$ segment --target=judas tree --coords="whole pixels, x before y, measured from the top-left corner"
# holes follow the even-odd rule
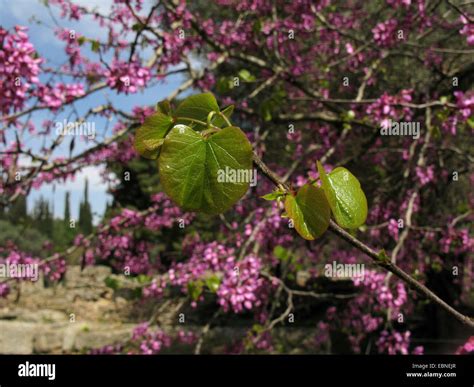
[[[60,279],[70,255],[79,252],[85,264],[110,264],[125,280],[113,286],[127,286],[131,280],[142,296],[160,306],[177,297],[197,312],[207,310],[201,329],[174,334],[155,328],[156,315],[137,327],[130,342],[101,350],[155,353],[179,340],[200,353],[211,328],[241,316],[248,334],[227,345],[227,351],[283,351],[278,328],[301,324],[313,328],[309,351],[327,351],[338,346],[344,335],[342,350],[358,353],[423,353],[423,347],[411,344],[412,331],[421,336],[426,327],[437,338],[437,321],[456,329],[464,342],[472,332],[472,245],[472,140],[474,106],[473,75],[474,16],[467,3],[390,0],[382,1],[278,1],[256,0],[207,2],[116,0],[107,11],[66,0],[50,0],[44,3],[55,17],[54,37],[61,42],[67,60],[59,66],[34,48],[26,26],[0,28],[1,136],[1,205],[7,208],[44,184],[58,181],[66,185],[85,167],[106,166],[114,204],[109,216],[89,234],[79,236],[71,247],[43,258],[12,248],[2,250],[3,261],[37,262],[52,279]],[[140,93],[165,87],[173,79],[182,83],[166,96],[138,103]],[[98,38],[65,25],[95,22],[104,33]],[[346,275],[351,265],[363,265],[363,276]],[[0,294],[7,296],[12,282],[6,279],[0,286]],[[77,129],[95,122],[95,135]],[[324,272],[326,265],[342,269],[329,276]]]

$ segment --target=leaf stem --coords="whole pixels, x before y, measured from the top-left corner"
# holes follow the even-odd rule
[[[196,123],[212,129],[219,130],[221,130],[222,129],[212,124],[199,120],[193,118],[183,117],[176,117],[176,121],[182,120],[191,122],[192,123]]]
[[[222,117],[221,118],[225,121],[228,126],[232,126],[231,122],[230,121],[224,113],[220,112],[218,112],[218,115]]]

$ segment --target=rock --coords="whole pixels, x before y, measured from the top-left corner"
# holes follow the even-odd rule
[[[65,284],[67,288],[78,288],[92,286],[101,286],[105,287],[105,280],[111,273],[111,268],[104,266],[86,266],[82,272],[80,266],[70,266],[65,274]]]
[[[0,321],[0,353],[5,354],[29,354],[33,353],[35,332],[38,328],[37,324],[24,322],[10,321]]]
[[[29,322],[47,323],[66,322],[69,320],[66,314],[60,311],[49,309],[41,309],[43,310],[31,311],[25,310],[20,313],[17,318],[22,321]]]
[[[65,333],[65,325],[58,325],[49,327],[46,326],[38,331],[35,336],[33,344],[35,353],[60,353],[62,349],[63,345],[63,340]]]
[[[65,329],[63,339],[62,348],[63,352],[69,353],[73,350],[77,334],[81,328],[80,327],[77,323],[70,323]]]
[[[127,341],[131,336],[132,326],[111,327],[111,326],[100,327],[96,325],[91,326],[87,325],[83,325],[81,329],[78,331],[74,346],[76,350],[80,350],[98,348],[108,345]]]
[[[42,273],[40,273],[37,281],[23,281],[19,282],[20,290],[22,295],[27,295],[34,294],[44,289],[44,277]]]

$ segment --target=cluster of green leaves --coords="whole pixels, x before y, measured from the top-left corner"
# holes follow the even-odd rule
[[[165,101],[159,103],[155,113],[147,118],[144,123],[137,131],[135,139],[135,149],[144,157],[158,160],[160,180],[166,193],[184,210],[214,214],[222,213],[231,207],[245,194],[249,187],[249,182],[219,181],[217,177],[219,171],[235,170],[252,171],[252,147],[244,133],[229,122],[234,106],[230,106],[221,111],[215,98],[210,92],[187,97],[174,111],[169,102]],[[311,240],[318,238],[327,230],[331,216],[342,228],[355,229],[364,224],[367,216],[367,200],[358,180],[345,168],[339,167],[327,173],[319,161],[317,165],[321,186],[314,182],[308,182],[296,192],[278,190],[262,197],[267,200],[284,201],[286,215],[291,219],[296,230],[304,239]]]
[[[184,210],[216,214],[224,212],[235,204],[247,192],[250,182],[218,181],[218,171],[239,170],[251,172],[252,164],[252,146],[243,132],[230,124],[229,119],[233,110],[233,105],[221,111],[214,96],[209,92],[188,97],[173,111],[168,101],[160,102],[157,106],[157,111],[146,119],[144,123],[137,131],[135,139],[135,149],[144,157],[158,160],[160,180],[166,193]]]
[[[189,282],[187,285],[188,294],[192,300],[197,301],[206,289],[212,293],[216,293],[221,283],[221,279],[216,275],[211,275],[199,280]]]
[[[342,227],[350,229],[356,229],[365,223],[368,210],[366,197],[357,178],[345,168],[337,167],[328,174],[318,160],[317,165],[321,187],[315,182],[311,182],[304,185],[294,194],[277,190],[262,197],[267,200],[284,200],[286,214],[292,221],[295,229],[304,239],[313,240],[321,236],[328,229],[331,213],[337,223]]]

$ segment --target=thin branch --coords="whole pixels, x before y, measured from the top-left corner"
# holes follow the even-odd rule
[[[360,251],[364,253],[368,256],[378,265],[382,267],[396,276],[430,300],[435,303],[461,322],[474,329],[474,319],[459,312],[444,301],[424,285],[412,277],[395,264],[388,259],[381,258],[378,252],[377,252],[350,234],[338,225],[331,219],[328,228],[339,237],[345,240]],[[254,154],[254,162],[264,175],[270,179],[274,184],[281,188],[287,188],[287,186],[278,175],[269,169],[258,156]],[[288,308],[291,312],[292,306],[292,295],[288,300],[289,303]]]

